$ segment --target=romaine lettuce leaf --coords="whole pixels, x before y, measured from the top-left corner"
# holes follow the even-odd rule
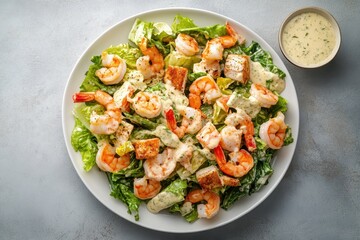
[[[138,58],[142,56],[142,55],[141,51],[137,48],[132,47],[128,44],[120,44],[116,46],[111,46],[104,51],[110,54],[115,54],[119,56],[126,61],[127,68],[132,69],[136,69],[136,62]]]
[[[192,82],[199,78],[207,75],[207,73],[203,72],[198,72],[194,73],[188,73],[188,77],[187,75],[189,81]]]
[[[132,123],[147,129],[153,130],[154,129],[158,126],[158,124],[151,121],[151,120],[142,117],[137,114],[130,114],[125,112],[122,114],[124,114],[126,119],[130,120]]]
[[[242,47],[242,51],[247,55],[249,55],[252,61],[259,62],[264,68],[273,73],[278,75],[280,78],[284,79],[286,75],[285,73],[276,66],[274,65],[273,60],[269,52],[265,51],[261,47],[257,42],[253,41],[249,46],[244,46]]]
[[[232,94],[232,91],[229,89],[228,89],[231,84],[235,81],[230,78],[228,78],[218,77],[216,81],[218,86],[219,86],[219,88],[223,94],[230,95]]]
[[[169,208],[169,212],[173,213],[177,213],[178,212],[184,217],[186,221],[190,223],[194,222],[199,219],[197,210],[193,207],[189,213],[183,214],[182,209],[181,209],[183,204],[181,203],[177,203],[175,204]]]
[[[212,122],[216,125],[223,124],[225,119],[227,116],[227,112],[225,112],[216,102],[213,106],[214,109],[212,118]]]
[[[165,57],[165,63],[166,67],[170,65],[171,66],[177,66],[186,68],[192,71],[193,67],[194,64],[199,62],[201,61],[201,57],[196,55],[192,56],[186,56],[182,54],[177,51],[173,51]]]
[[[216,24],[216,25],[209,26],[203,27],[199,27],[194,23],[192,19],[179,15],[177,15],[174,20],[172,24],[172,30],[176,33],[184,33],[189,35],[195,38],[199,45],[201,45],[205,46],[207,41],[210,39],[215,38],[221,36],[227,35],[227,33],[225,25]]]
[[[89,130],[90,130],[90,116],[93,111],[94,111],[99,114],[101,114],[103,113],[105,109],[102,105],[95,103],[79,103],[74,105],[73,113],[78,120],[80,120],[83,125]]]
[[[170,27],[164,23],[160,23],[146,22],[139,19],[136,19],[131,30],[129,34],[128,39],[137,45],[144,37],[148,39],[148,44],[155,45],[158,50],[165,56],[170,52],[171,47],[169,43],[171,41],[175,38],[172,32]]]
[[[292,136],[292,131],[290,127],[288,126],[286,130],[286,133],[284,141],[284,146],[286,146],[292,143],[294,140]]]
[[[75,118],[75,124],[71,137],[71,143],[75,151],[79,151],[82,157],[82,160],[84,164],[83,167],[85,171],[90,171],[92,167],[96,164],[96,155],[98,151],[97,142],[97,140],[95,136],[91,134],[91,133],[82,123],[78,118]]]
[[[152,34],[154,29],[154,26],[152,22],[146,22],[139,19],[136,19],[130,32],[128,36],[128,39],[137,45],[141,40],[144,37],[150,40],[152,38]]]
[[[131,158],[131,161],[129,166],[115,173],[112,173],[111,175],[111,179],[108,179],[113,182],[117,182],[122,179],[131,177],[134,178],[140,178],[144,176],[143,161],[140,161],[135,158],[134,154],[130,154]]]
[[[258,161],[256,165],[256,175],[254,180],[252,184],[252,186],[250,190],[250,194],[258,191],[262,186],[267,184],[268,182],[269,177],[272,175],[273,171],[270,161]]]
[[[193,20],[187,17],[182,16],[180,15],[176,15],[171,26],[173,32],[177,32],[181,30],[182,29],[197,27],[197,26],[193,21]]]
[[[118,182],[114,182],[110,180],[112,175],[108,173],[108,178],[110,182],[111,190],[111,191],[110,195],[115,198],[120,200],[127,205],[129,214],[135,214],[134,217],[137,222],[139,219],[139,207],[142,201],[138,199],[134,194],[131,189],[131,185],[129,182],[133,180],[129,179],[125,182],[127,180],[123,179],[123,181]]]

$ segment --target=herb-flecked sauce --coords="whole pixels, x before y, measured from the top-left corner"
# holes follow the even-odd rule
[[[293,61],[298,64],[310,66],[321,62],[327,58],[332,52],[335,46],[335,32],[332,25],[326,18],[319,14],[315,13],[302,13],[295,17],[286,24],[282,34],[282,43],[284,50]]]

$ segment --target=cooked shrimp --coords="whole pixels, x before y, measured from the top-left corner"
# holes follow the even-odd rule
[[[189,107],[184,108],[186,109],[180,109],[179,111],[180,113],[183,117],[181,126],[184,127],[185,131],[185,133],[194,134],[196,134],[202,127],[202,114],[199,110]]]
[[[144,56],[137,59],[136,64],[137,70],[141,72],[143,74],[144,78],[144,79],[148,79],[152,77],[158,73],[163,69],[165,65],[164,60],[162,55],[159,51],[155,46],[153,46],[149,48],[147,46],[147,39],[143,37],[141,41],[138,45],[140,49]]]
[[[176,48],[176,50],[187,56],[192,56],[199,52],[199,47],[197,41],[192,37],[188,35],[180,33],[175,40]]]
[[[254,137],[254,126],[250,116],[246,114],[246,112],[241,109],[237,109],[237,113],[232,113],[227,116],[224,122],[227,125],[236,127],[240,125],[240,129],[243,131],[245,140],[245,145],[247,146],[248,150],[252,152],[256,149],[256,143]]]
[[[115,103],[116,106],[122,111],[130,112],[130,104],[129,100],[135,91],[135,87],[130,84],[128,81],[124,82],[122,86],[115,92],[113,96]]]
[[[161,98],[157,95],[147,92],[138,92],[132,100],[132,105],[136,113],[143,117],[149,118],[153,118],[158,116],[161,112],[162,108]]]
[[[230,98],[231,97],[227,95],[223,95],[223,96],[219,98],[216,100],[216,104],[223,110],[226,112],[230,111],[229,110],[229,105],[228,107],[227,103]]]
[[[95,112],[92,112],[90,118],[90,131],[95,134],[110,134],[114,133],[117,129],[121,120],[121,112],[119,108],[115,105],[113,97],[107,93],[98,89],[96,92],[81,92],[73,94],[73,100],[75,103],[80,102],[87,102],[95,100],[106,108],[106,110],[103,115],[99,115]]]
[[[202,53],[202,57],[203,59],[212,60],[222,60],[224,48],[229,48],[233,46],[237,43],[239,38],[237,33],[236,32],[230,25],[227,21],[226,23],[226,27],[228,35],[215,38],[208,41],[204,50]]]
[[[255,98],[256,98],[259,103],[261,107],[269,108],[273,105],[275,105],[278,101],[278,96],[265,87],[259,84],[253,83],[251,86],[250,90],[250,94]]]
[[[185,131],[184,127],[180,126],[179,128],[177,125],[175,115],[173,109],[170,109],[165,111],[165,117],[167,121],[168,128],[180,138],[184,137]]]
[[[104,142],[99,145],[101,145],[97,153],[96,158],[96,162],[98,167],[102,170],[108,172],[116,172],[129,166],[130,162],[130,155],[128,154],[119,157],[115,157],[116,152],[114,147],[112,147],[109,143],[105,142]]]
[[[225,126],[221,131],[220,133],[221,137],[220,144],[222,148],[231,152],[239,151],[241,144],[242,131],[238,129],[237,129],[233,126]]]
[[[232,152],[229,154],[230,160],[231,161],[227,161],[224,153],[223,150],[220,145],[214,149],[214,153],[216,157],[216,161],[221,171],[228,175],[235,177],[241,177],[245,175],[252,169],[254,165],[254,161],[250,153],[243,149],[237,152]]]
[[[192,190],[187,196],[185,201],[187,202],[196,203],[204,200],[208,203],[204,204],[198,204],[197,207],[198,217],[201,218],[206,218],[210,219],[218,213],[220,205],[220,199],[219,195],[211,191],[202,190],[200,189],[195,189],[197,190]]]
[[[194,134],[198,132],[202,127],[202,115],[200,111],[196,109],[190,107],[186,107],[183,109],[178,110],[183,117],[182,119],[181,126],[179,127],[177,126],[175,117],[174,113],[172,109],[165,111],[165,116],[167,121],[168,127],[168,128],[180,138],[181,138],[187,133]]]
[[[105,67],[98,69],[95,73],[95,75],[106,85],[110,85],[119,83],[123,78],[126,72],[126,62],[118,56],[114,54],[109,54],[105,52],[103,52],[101,56],[102,60],[102,65]]]
[[[143,200],[148,199],[150,199],[154,197],[159,193],[161,189],[161,185],[160,182],[152,179],[148,179],[145,177],[141,178],[135,178],[134,181],[134,193],[136,197]]]
[[[278,112],[276,117],[271,119],[264,123],[260,126],[259,135],[262,140],[271,148],[274,149],[279,149],[283,146],[284,140],[286,133],[287,126],[284,121],[285,116],[282,112]]]
[[[209,104],[211,103],[218,98],[222,96],[221,92],[218,86],[211,76],[204,76],[195,80],[191,85],[189,89],[190,93],[189,94],[189,100],[190,106],[198,110],[201,106],[201,99],[202,99],[204,103],[208,103]]]
[[[204,148],[213,149],[218,145],[221,139],[220,133],[218,131],[214,125],[210,122],[208,122],[200,131],[196,136],[197,139]]]
[[[170,148],[166,148],[162,153],[157,155],[156,157],[150,158],[145,161],[143,165],[143,167],[145,171],[145,176],[149,178],[149,179],[153,179],[157,181],[161,181],[167,178],[174,170],[176,166],[176,160],[174,157],[174,150]]]
[[[250,61],[248,56],[244,55],[233,54],[229,54],[226,59],[225,65],[224,68],[224,72],[225,76],[241,83],[246,84],[250,77],[250,67],[249,63]]]
[[[210,40],[206,43],[206,46],[202,53],[202,58],[208,60],[213,61],[217,61],[222,60],[224,48],[220,39],[219,38],[215,38]]]
[[[195,73],[200,72],[204,72],[208,74],[213,78],[217,78],[219,77],[221,73],[221,69],[219,61],[215,60],[210,60],[202,59],[199,63],[195,63],[193,66],[193,72]]]

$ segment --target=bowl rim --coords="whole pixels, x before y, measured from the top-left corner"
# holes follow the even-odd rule
[[[342,36],[341,35],[341,30],[337,21],[333,15],[325,9],[319,7],[311,6],[307,6],[309,7],[304,7],[296,10],[287,15],[287,16],[283,21],[279,29],[278,36],[278,41],[279,47],[283,55],[289,62],[298,67],[308,69],[318,68],[323,66],[327,64],[333,60],[337,54],[340,48]],[[306,12],[317,13],[329,20],[335,31],[335,35],[336,41],[334,48],[331,54],[327,58],[320,62],[316,64],[307,65],[296,62],[288,55],[284,49],[282,42],[282,35],[284,28],[288,22],[297,16]]]

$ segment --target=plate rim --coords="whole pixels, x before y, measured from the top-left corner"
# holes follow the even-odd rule
[[[262,37],[252,30],[238,21],[219,13],[203,9],[187,7],[166,7],[162,8],[158,8],[137,13],[118,21],[109,27],[95,38],[86,48],[78,58],[69,75],[64,89],[62,101],[62,130],[68,155],[77,174],[85,186],[98,201],[115,214],[123,219],[128,221],[136,225],[149,229],[162,232],[173,233],[188,233],[201,232],[221,227],[234,221],[244,216],[262,203],[278,186],[286,174],[295,154],[298,139],[298,135],[300,124],[300,114],[297,94],[295,86],[289,72],[280,56]],[[147,226],[139,221],[135,221],[119,214],[99,198],[85,180],[80,171],[75,164],[75,159],[73,159],[70,153],[70,149],[72,149],[71,142],[68,138],[66,131],[65,115],[65,110],[66,106],[65,104],[67,92],[73,75],[80,62],[86,54],[95,44],[98,40],[119,25],[129,20],[145,15],[157,12],[166,12],[171,10],[182,11],[198,12],[216,16],[235,23],[248,31],[266,44],[265,50],[267,51],[272,50],[277,56],[284,66],[288,76],[293,86],[294,94],[292,102],[296,105],[296,109],[292,109],[296,114],[296,126],[291,126],[292,132],[295,137],[293,143],[290,145],[294,145],[289,156],[291,156],[290,160],[287,163],[278,178],[273,180],[273,186],[267,190],[265,194],[241,214],[206,228],[206,227],[198,229],[192,229],[188,231],[181,231],[161,229]],[[288,84],[288,79],[285,80]]]

